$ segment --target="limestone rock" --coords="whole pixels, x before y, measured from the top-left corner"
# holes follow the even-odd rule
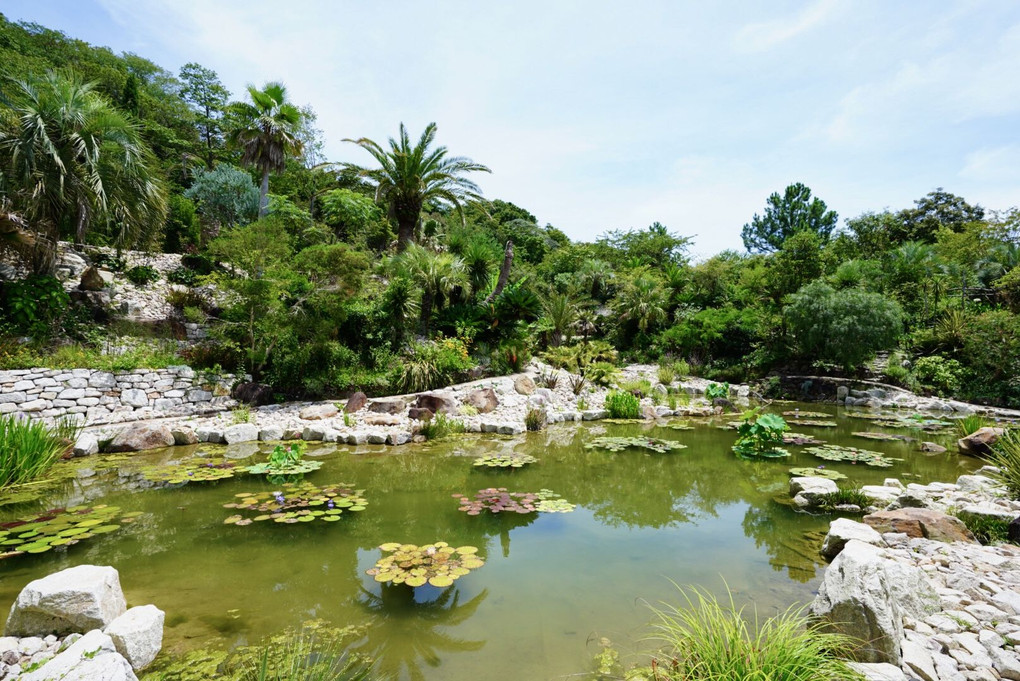
[[[791,479],[789,485],[789,493],[794,499],[794,503],[801,508],[813,505],[818,497],[838,492],[838,487],[834,480],[813,476],[811,477],[796,477]]]
[[[849,540],[856,540],[877,546],[884,546],[885,542],[880,534],[868,525],[845,518],[838,518],[830,524],[829,530],[824,540],[821,551],[822,555],[830,559],[834,558],[844,547]]]
[[[1005,432],[1005,428],[993,427],[983,427],[965,437],[958,440],[958,447],[962,453],[970,454],[976,456],[983,456],[991,453],[991,448]]]
[[[143,408],[148,406],[149,402],[147,394],[144,390],[134,388],[126,389],[121,392],[121,403],[136,408]]]
[[[522,374],[514,378],[514,387],[517,393],[522,395],[529,396],[535,392],[536,386],[533,380],[529,376]]]
[[[125,429],[118,433],[106,448],[108,452],[128,452],[141,451],[171,446],[175,444],[175,437],[167,426],[158,424],[136,424]]]
[[[420,409],[426,409],[435,414],[443,413],[449,415],[455,414],[458,407],[458,402],[452,395],[447,393],[434,392],[418,395],[412,407]]]
[[[80,638],[63,651],[37,669],[23,674],[19,677],[20,681],[58,681],[138,681],[129,662],[117,652],[111,638],[99,630],[92,630]]]
[[[366,425],[375,426],[390,426],[399,425],[401,421],[398,416],[387,414],[370,414],[365,416],[362,420]]]
[[[850,663],[850,666],[856,671],[863,676],[866,681],[908,681],[907,677],[901,669],[894,665],[886,663]]]
[[[974,536],[959,519],[936,510],[917,508],[904,508],[890,511],[881,511],[865,516],[862,521],[881,533],[890,532],[902,532],[913,538],[926,538],[938,541],[950,542],[959,541],[975,543]]]
[[[368,408],[371,412],[383,414],[399,414],[403,412],[407,406],[405,400],[396,396],[391,398],[381,398],[372,400]]]
[[[98,453],[99,447],[98,441],[96,437],[90,433],[81,433],[74,444],[73,451],[74,456],[85,456]]]
[[[903,616],[921,619],[939,609],[940,598],[919,568],[886,560],[881,549],[857,540],[850,540],[825,572],[818,594],[810,608],[811,615],[828,629],[853,637],[861,642],[856,658],[863,662],[886,662],[897,665],[901,662],[900,643],[903,637]]]
[[[411,407],[408,411],[408,418],[412,420],[425,421],[431,420],[435,414],[430,409],[415,407]],[[384,415],[373,416],[367,418],[374,420],[386,416]],[[377,425],[376,423],[372,423],[372,425]]]
[[[109,566],[79,565],[31,582],[22,590],[12,608],[6,624],[5,634],[9,636],[23,636],[53,634],[59,635],[102,628],[124,613],[126,606],[117,571]]]
[[[181,425],[170,429],[176,446],[184,446],[197,444],[199,440],[197,435],[191,427]]]
[[[921,442],[920,449],[921,452],[932,453],[942,453],[946,451],[946,447],[936,443],[935,442]]]
[[[358,391],[353,394],[349,397],[345,407],[346,413],[352,414],[364,408],[367,403],[367,397],[365,393]]]
[[[249,442],[258,440],[259,434],[259,428],[253,424],[248,423],[234,424],[224,430],[224,439],[227,444],[231,444],[243,442]]]
[[[196,435],[199,441],[218,444],[224,442],[223,437],[223,431],[217,428],[210,427],[198,428]]]
[[[339,412],[337,408],[334,404],[328,403],[310,405],[302,409],[299,413],[299,417],[304,420],[318,420],[335,417]]]
[[[480,414],[489,413],[495,410],[499,406],[499,401],[493,388],[480,388],[471,391],[464,399],[464,403],[475,408]]]
[[[284,439],[284,429],[279,426],[266,426],[259,430],[258,439],[262,441],[278,441]]]
[[[145,605],[131,608],[108,625],[104,631],[111,639],[116,649],[130,664],[133,670],[138,671],[149,665],[155,658],[161,648],[165,615],[163,611],[153,605]]]
[[[78,287],[82,291],[100,291],[106,287],[106,283],[100,274],[99,270],[94,266],[88,266],[82,273]]]

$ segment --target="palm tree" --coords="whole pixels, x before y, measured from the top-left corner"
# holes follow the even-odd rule
[[[568,294],[552,293],[544,300],[544,316],[548,323],[551,333],[550,346],[558,346],[571,329],[578,317],[578,312],[575,303]]]
[[[423,332],[427,334],[433,312],[441,309],[449,296],[459,289],[467,289],[470,283],[463,261],[450,253],[437,253],[426,249],[416,244],[412,244],[394,260],[397,273],[413,281],[421,289],[420,321]]]
[[[423,208],[429,202],[451,207],[458,212],[463,221],[462,200],[480,198],[480,189],[463,175],[470,172],[491,172],[487,167],[463,157],[447,157],[448,151],[445,145],[433,148],[437,127],[434,122],[427,126],[416,144],[412,146],[404,124],[400,124],[399,141],[390,137],[388,150],[368,138],[344,140],[358,145],[370,153],[380,167],[373,169],[353,167],[376,183],[376,201],[387,203],[391,219],[396,221],[398,229],[398,250],[403,251],[415,238]]]
[[[0,160],[5,189],[13,209],[36,237],[35,246],[51,251],[61,234],[72,234],[79,243],[90,229],[100,224],[116,225],[115,241],[119,245],[131,245],[164,220],[166,213],[166,195],[152,152],[142,140],[138,127],[94,90],[94,84],[51,72],[40,78],[15,82],[16,95],[0,135]]]
[[[302,118],[301,109],[287,101],[287,89],[281,82],[269,82],[260,90],[252,85],[247,86],[252,103],[237,102],[231,105],[231,112],[235,118],[235,124],[228,137],[228,141],[242,150],[241,163],[255,167],[261,173],[259,218],[264,217],[268,212],[269,173],[283,171],[287,157],[300,154],[302,150],[302,143],[296,135]]]
[[[650,327],[666,319],[666,296],[656,280],[646,275],[640,275],[622,292],[618,309],[621,318],[633,322],[641,333],[647,333]]]

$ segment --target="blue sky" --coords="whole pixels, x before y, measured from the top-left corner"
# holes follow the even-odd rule
[[[492,168],[492,175],[478,178],[486,196],[513,201],[577,239],[589,240],[609,229],[643,227],[656,220],[694,239],[693,252],[700,257],[741,245],[739,231],[772,193],[795,181],[805,182],[844,219],[868,210],[905,207],[939,185],[994,210],[1020,205],[1020,4],[1013,0],[893,2],[882,0],[834,0],[747,2],[562,0],[495,2],[300,0],[288,2],[257,0],[5,0],[1,9],[10,19],[35,21],[93,43],[139,54],[173,71],[190,60],[213,68],[236,95],[247,84],[282,79],[296,102],[316,109],[330,159],[368,162],[367,154],[341,141],[345,137],[387,138],[403,120],[415,135],[431,120],[439,124],[439,142]]]

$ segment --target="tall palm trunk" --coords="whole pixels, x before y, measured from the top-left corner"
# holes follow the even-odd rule
[[[398,252],[404,251],[410,243],[415,242],[415,231],[417,220],[417,216],[413,216],[398,216],[398,223],[397,248]]]
[[[260,189],[259,218],[265,217],[268,213],[268,194],[270,170],[267,166],[263,171]]]

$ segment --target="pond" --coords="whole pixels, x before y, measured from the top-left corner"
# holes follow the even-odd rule
[[[787,506],[790,467],[824,465],[849,476],[841,485],[881,484],[887,476],[910,482],[950,481],[981,466],[981,461],[950,453],[921,454],[917,442],[863,440],[852,432],[877,431],[951,444],[954,435],[926,433],[852,417],[830,405],[773,405],[772,411],[808,410],[830,414],[835,427],[796,425],[792,429],[832,443],[866,448],[903,459],[887,469],[820,460],[793,444],[790,459],[754,463],[737,459],[729,449],[737,435],[724,427],[734,416],[686,420],[694,429],[679,430],[662,423],[565,423],[519,437],[464,435],[442,442],[396,448],[320,445],[308,448],[307,457],[324,463],[304,478],[317,485],[345,483],[365,492],[366,510],[342,514],[338,522],[223,524],[239,494],[279,490],[263,477],[248,475],[171,487],[144,487],[140,467],[201,456],[252,456],[244,462],[264,461],[270,445],[198,446],[75,464],[78,475],[36,501],[0,507],[2,522],[73,504],[116,506],[134,522],[74,545],[0,560],[0,601],[6,609],[27,581],[83,562],[117,567],[129,604],[153,603],[168,612],[163,654],[251,643],[312,618],[367,626],[358,649],[378,658],[379,669],[396,677],[455,681],[482,678],[550,679],[586,671],[602,637],[610,639],[624,655],[646,648],[647,603],[677,602],[676,585],[698,585],[724,597],[728,586],[738,605],[753,605],[762,616],[813,598],[824,565],[816,550],[832,516],[802,514]],[[486,563],[447,588],[419,587],[409,599],[403,589],[384,588],[365,572],[383,555],[377,547],[386,542],[423,544],[443,540],[454,546],[476,546]],[[457,495],[492,486],[532,492],[549,488],[577,506],[574,512],[472,517],[458,510]],[[592,438],[641,435],[679,441],[688,448],[660,454],[634,448],[615,453],[583,447]],[[473,467],[473,458],[489,454],[531,454],[538,462],[511,472]]]

